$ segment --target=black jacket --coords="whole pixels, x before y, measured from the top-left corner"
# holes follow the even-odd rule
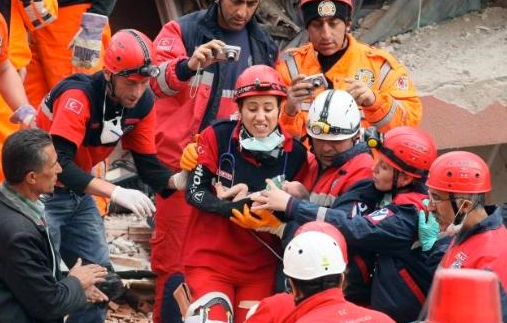
[[[54,257],[47,230],[43,226],[37,225],[29,216],[22,213],[5,195],[0,192],[0,323],[61,323],[65,315],[80,309],[87,305],[86,297],[78,279],[74,277],[62,278]]]

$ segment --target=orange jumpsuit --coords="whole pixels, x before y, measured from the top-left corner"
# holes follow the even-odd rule
[[[25,67],[29,64],[32,57],[28,40],[28,29],[34,28],[28,20],[24,11],[22,2],[18,0],[12,0],[10,7],[10,14],[9,29],[4,19],[2,24],[5,23],[5,37],[3,31],[3,26],[1,37],[3,41],[1,45],[3,53],[5,47],[5,54],[8,47],[8,57],[16,69],[19,70]],[[7,136],[19,129],[19,125],[11,123],[9,119],[12,114],[12,109],[17,107],[9,107],[0,95],[0,150]],[[47,8],[48,4],[51,7],[50,12],[54,15],[57,5],[56,0],[45,2]],[[0,180],[3,180],[3,173],[0,171]],[[0,58],[0,62],[4,61]]]
[[[54,22],[44,28],[33,31],[30,46],[33,56],[32,60],[28,66],[28,72],[25,87],[30,103],[37,108],[45,95],[62,79],[76,72],[91,73],[101,70],[103,67],[103,59],[104,49],[111,36],[111,32],[108,26],[104,29],[103,38],[103,48],[101,52],[101,59],[98,65],[89,69],[77,68],[71,64],[72,52],[68,46],[71,41],[80,28],[80,23],[82,14],[93,5],[90,3],[82,3],[65,6],[61,6],[58,11],[59,18]],[[107,15],[110,13],[100,13]]]
[[[376,99],[373,105],[368,107],[361,107],[364,127],[376,126],[381,132],[385,132],[391,128],[403,125],[416,126],[422,118],[422,104],[408,75],[406,68],[387,52],[359,42],[348,34],[348,47],[343,55],[325,74],[327,80],[332,82],[333,89],[345,89],[349,86],[343,80],[348,77],[363,81],[370,87],[375,95]],[[288,50],[285,59],[278,63],[277,68],[288,86],[298,74],[312,75],[322,73],[321,67],[317,58],[317,53],[310,42],[300,47]],[[287,131],[295,137],[303,137],[306,133],[306,117],[309,104],[302,103],[302,109],[293,116],[287,115],[283,109],[280,121]],[[290,59],[297,66],[297,70],[291,67]],[[315,96],[319,93],[324,89],[316,89]]]
[[[14,63],[15,67],[18,68],[17,64],[23,63],[24,59],[14,60],[14,56],[9,56],[9,51],[16,47],[15,53],[19,47],[20,43],[15,41],[14,39],[22,35],[22,30],[11,28],[11,32],[9,36],[9,30],[6,22],[3,16],[0,13],[0,64],[9,59]],[[1,149],[6,138],[8,136],[15,131],[19,129],[19,125],[11,123],[9,119],[12,114],[12,110],[0,95],[0,157],[1,155]],[[11,12],[11,27],[14,21],[18,21],[19,15],[14,8]],[[3,172],[1,172],[1,163],[0,165],[0,180],[4,180]]]

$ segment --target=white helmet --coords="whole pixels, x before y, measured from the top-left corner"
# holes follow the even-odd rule
[[[331,140],[336,141],[351,138],[359,132],[361,117],[360,112],[356,103],[352,96],[348,92],[341,90],[325,90],[318,95],[312,103],[308,113],[307,122],[307,134],[313,138],[324,140]]]
[[[283,260],[284,268],[284,273],[289,277],[301,280],[312,280],[320,277],[343,273],[346,266],[341,249],[335,240],[325,233],[313,231],[308,231],[295,236],[285,249]]]
[[[219,292],[211,292],[204,295],[191,304],[188,308],[185,318],[184,323],[233,323],[233,311],[232,304],[230,300],[226,294]],[[222,306],[227,316],[227,322],[222,321],[210,320],[208,317],[209,309],[216,305]]]

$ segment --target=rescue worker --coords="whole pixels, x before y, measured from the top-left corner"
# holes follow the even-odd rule
[[[285,82],[289,85],[287,102],[282,113],[281,122],[293,136],[304,137],[306,130],[307,111],[313,96],[326,87],[322,80],[317,83],[305,81],[303,78],[323,73],[329,88],[346,90],[351,94],[361,108],[364,127],[375,126],[383,133],[396,126],[406,125],[415,126],[419,123],[422,113],[422,106],[405,67],[396,60],[391,54],[359,42],[350,34],[352,5],[352,0],[301,0],[300,9],[309,39],[308,43],[297,48],[288,50],[284,58],[277,66]]]
[[[38,106],[44,97],[58,82],[76,72],[93,73],[102,70],[104,63],[104,50],[111,36],[108,21],[108,17],[116,4],[116,0],[58,0],[58,19],[44,28],[33,30],[30,35],[30,46],[32,53],[32,59],[27,68],[27,77],[25,83],[26,92],[32,105]]]
[[[72,264],[80,256],[84,261],[109,266],[109,250],[105,239],[104,224],[91,194],[107,197],[117,204],[130,210],[138,216],[150,216],[156,210],[151,200],[140,191],[120,187],[95,177],[89,173],[92,167],[110,154],[120,140],[124,149],[131,151],[140,178],[163,196],[167,196],[175,189],[185,189],[186,175],[182,173],[174,175],[156,158],[154,97],[149,88],[149,80],[159,72],[158,67],[153,65],[154,53],[151,41],[143,34],[135,30],[128,29],[117,32],[112,38],[106,50],[104,71],[93,74],[75,74],[62,81],[45,97],[37,116],[37,125],[52,135],[59,162],[63,169],[53,196],[45,198],[47,222],[56,247],[67,264]],[[96,308],[84,313],[72,315],[67,322],[78,320],[98,322],[104,320],[105,309]]]
[[[156,138],[158,156],[170,169],[178,169],[183,149],[188,143],[195,140],[194,136],[210,125],[214,119],[237,117],[237,106],[233,99],[234,87],[238,77],[248,66],[259,64],[274,66],[278,51],[276,44],[257,22],[254,15],[262,0],[214,0],[207,9],[188,14],[166,24],[162,29],[154,42],[157,50],[157,62],[162,70],[156,81],[152,81],[152,89],[159,98],[156,102],[157,117]],[[172,296],[174,290],[183,280],[183,267],[182,258],[183,242],[191,211],[182,193],[177,193],[165,200],[157,196],[157,217],[155,231],[151,242],[152,252],[151,259],[152,269],[157,275],[157,282],[154,313],[154,323],[162,323],[161,310],[165,313],[163,317],[164,322],[179,322],[179,311]],[[225,44],[238,46],[242,49],[236,62],[219,61],[216,57]]]
[[[0,273],[0,322],[33,323],[37,322],[54,323],[63,323],[65,315],[86,307],[88,302],[106,302],[108,297],[98,290],[93,284],[103,282],[108,270],[96,264],[82,265],[80,258],[70,270],[67,277],[63,276],[53,251],[53,247],[44,218],[44,206],[39,200],[40,194],[51,194],[61,168],[57,161],[57,155],[50,136],[45,132],[38,129],[30,129],[17,132],[8,137],[3,148],[2,162],[6,180],[0,186],[0,209],[2,215],[0,219],[0,265],[2,269]]]
[[[426,184],[429,189],[430,202],[428,206],[431,215],[435,217],[441,231],[454,235],[451,243],[440,264],[440,268],[458,268],[481,269],[491,271],[497,274],[499,278],[503,321],[507,321],[507,298],[505,292],[507,284],[507,230],[503,224],[503,219],[506,215],[505,210],[500,207],[486,206],[486,195],[492,190],[490,172],[486,163],[478,156],[472,153],[463,151],[454,151],[442,155],[432,164]]]
[[[283,322],[296,308],[293,295],[288,291],[264,298],[256,307],[251,309],[247,315],[247,319],[244,323],[276,323]],[[305,224],[298,228],[294,235],[296,236],[305,232],[320,232],[328,235],[336,241],[342,253],[346,265],[348,263],[347,248],[345,239],[341,233],[333,226],[325,222],[312,221]]]
[[[369,131],[366,141],[371,147],[376,149],[379,156],[373,168],[373,180],[359,182],[336,200],[332,208],[325,208],[311,202],[299,200],[278,189],[268,179],[270,190],[261,192],[260,197],[251,197],[254,201],[264,204],[251,209],[268,209],[276,211],[285,211],[286,218],[302,223],[316,220],[325,221],[336,226],[346,238],[349,249],[358,252],[375,254],[373,271],[371,267],[363,268],[364,283],[371,283],[371,308],[384,312],[398,322],[410,322],[416,319],[427,294],[435,270],[449,242],[449,239],[441,239],[429,249],[422,248],[418,237],[419,211],[425,211],[428,197],[424,181],[430,166],[437,154],[434,142],[427,134],[418,129],[410,127],[399,127],[390,130],[383,136],[375,131]],[[280,222],[269,228],[270,233],[284,231],[285,224]],[[349,206],[342,208],[342,203]]]
[[[35,109],[29,104],[23,85],[22,81],[10,59],[9,48],[10,48],[8,24],[1,13],[0,15],[0,105],[0,148],[7,136],[19,128],[19,123],[26,127],[32,124],[35,113]],[[3,173],[1,173],[0,178],[3,179]],[[11,7],[9,4],[8,8],[10,11]]]
[[[344,280],[344,272],[346,265],[343,254],[337,242],[325,233],[309,231],[295,236],[285,249],[283,260],[284,264],[284,272],[288,278],[288,282],[292,291],[297,308],[282,322],[287,323],[308,323],[312,322],[333,323],[359,322],[394,323],[392,319],[380,312],[358,306],[345,300],[343,295],[342,288]]]
[[[277,262],[276,254],[280,252],[280,239],[264,232],[255,235],[231,222],[233,209],[240,209],[251,203],[248,197],[237,201],[220,200],[216,195],[212,184],[215,180],[225,187],[231,187],[237,183],[247,184],[249,192],[256,192],[265,188],[265,179],[280,176],[290,180],[301,178],[307,169],[307,152],[304,146],[284,132],[278,125],[279,105],[286,95],[285,88],[278,72],[269,66],[255,65],[248,68],[238,77],[235,99],[239,107],[240,121],[221,121],[205,129],[199,137],[198,144],[198,165],[189,177],[186,196],[188,202],[196,208],[191,218],[185,244],[185,269],[186,279],[193,297],[197,299],[210,292],[221,292],[227,295],[234,305],[234,322],[243,322],[251,301],[258,301],[274,293],[275,273]]]

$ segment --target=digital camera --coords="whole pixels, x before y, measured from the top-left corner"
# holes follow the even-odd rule
[[[226,45],[222,47],[220,51],[216,50],[213,51],[214,58],[220,61],[230,61],[228,62],[238,61],[240,56],[241,51],[241,47],[238,46]]]
[[[303,82],[312,84],[313,88],[316,89],[322,87],[323,87],[326,89],[328,88],[328,84],[324,75],[325,74],[320,73],[318,74],[316,74],[305,77],[302,81]]]

